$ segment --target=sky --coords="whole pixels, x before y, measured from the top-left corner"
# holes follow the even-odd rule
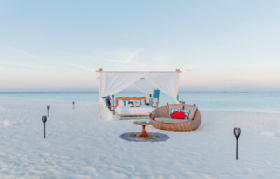
[[[161,0],[133,1],[129,0],[107,1],[83,1],[61,0],[57,1],[3,0],[0,4],[0,92],[85,92],[98,91],[98,75],[95,71],[101,67],[106,71],[172,71],[176,68],[181,69],[180,78],[180,91],[192,91],[196,92],[209,91],[223,92],[228,91],[244,92],[251,91],[280,91],[280,1],[239,0],[231,1],[217,0],[169,1]]]

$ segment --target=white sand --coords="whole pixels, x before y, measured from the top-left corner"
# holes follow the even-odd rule
[[[106,122],[98,120],[98,105],[76,104],[75,110],[72,110],[71,100],[69,104],[59,103],[53,103],[24,100],[14,100],[0,99],[0,178],[36,177],[55,178],[165,178],[169,179],[176,178],[274,178],[280,178],[280,127],[279,123],[280,114],[225,112],[202,112],[202,124],[197,131],[183,133],[162,131],[155,129],[151,126],[146,127],[148,132],[161,132],[171,137],[165,142],[154,143],[140,142],[130,142],[120,139],[119,135],[125,132],[140,131],[142,127],[133,125],[131,121],[116,121]],[[233,134],[233,128],[239,126],[242,131],[239,142],[239,160],[235,161],[235,138]],[[46,105],[50,105],[50,117],[47,122],[47,138],[43,139],[43,125],[41,117],[47,114]],[[271,138],[260,136],[260,132],[264,130],[271,130],[276,132],[276,136]],[[3,120],[14,120],[14,126],[3,126]]]

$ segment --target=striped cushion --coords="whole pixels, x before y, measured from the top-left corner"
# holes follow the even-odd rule
[[[170,114],[174,112],[175,111],[179,111],[177,112],[183,111],[185,113],[186,117],[187,120],[190,112],[190,110],[184,110],[180,109],[170,108],[170,110],[169,114]],[[171,118],[170,115],[169,116],[169,118]]]
[[[186,117],[186,119],[188,119],[190,111],[191,110],[180,110],[183,111],[185,113]]]

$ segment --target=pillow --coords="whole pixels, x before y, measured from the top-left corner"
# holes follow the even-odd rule
[[[145,106],[146,105],[144,99],[142,99],[141,101],[140,99],[140,104],[141,106]]]
[[[183,109],[183,106],[185,105],[181,104],[169,104],[169,106],[168,104],[169,108],[182,109]]]
[[[174,112],[170,114],[171,118],[176,119],[185,119],[187,117],[183,111],[178,112],[180,111],[174,111]]]
[[[124,103],[124,101],[119,99],[118,102],[118,106],[125,106]]]
[[[127,102],[127,106],[131,107],[135,105],[134,104],[132,100],[128,101]]]
[[[190,110],[188,118],[189,119],[193,120],[195,113],[197,109],[198,108],[193,106],[187,105],[186,104],[184,110]]]
[[[140,107],[140,101],[138,100],[133,100],[133,103],[135,107]]]

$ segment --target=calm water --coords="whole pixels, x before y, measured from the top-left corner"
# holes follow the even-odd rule
[[[180,97],[183,97],[184,101],[188,104],[196,104],[201,110],[212,111],[234,111],[255,112],[259,112],[280,113],[280,92],[261,92],[239,93],[232,93],[210,92],[191,92],[187,93],[179,93]],[[98,93],[0,93],[0,101],[2,97],[3,98],[17,99],[40,100],[58,102],[70,102],[75,101],[76,104],[81,103],[98,104]],[[132,92],[130,93],[119,93],[114,96],[118,97],[137,96],[137,97],[144,96],[149,97],[142,93]],[[174,99],[164,94],[162,94],[160,98],[160,104],[163,105],[167,103],[172,104]]]

